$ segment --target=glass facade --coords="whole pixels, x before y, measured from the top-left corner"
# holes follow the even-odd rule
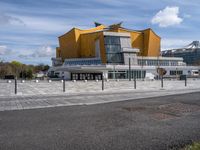
[[[64,65],[70,65],[68,66],[73,65],[100,65],[102,63],[100,59],[84,59],[86,60],[82,59],[68,60],[66,59],[64,63]]]
[[[102,74],[100,73],[71,73],[71,79],[74,80],[101,80],[102,78]]]
[[[170,75],[182,75],[183,73],[183,71],[181,70],[170,70]]]
[[[125,62],[123,60],[123,56],[121,52],[121,48],[120,37],[116,36],[106,36],[104,37],[105,41],[105,45],[106,53],[107,63],[123,64],[121,63]]]
[[[149,66],[178,66],[178,61],[176,60],[159,60],[157,59],[158,60],[153,59],[155,60],[151,59],[153,60],[149,59],[138,59],[138,65]]]
[[[196,49],[191,49],[181,50],[177,50],[171,51],[171,50],[163,52],[162,55],[162,56],[169,57],[182,57],[184,62],[189,65],[196,65],[200,64],[200,49],[198,48]]]
[[[109,71],[108,74],[108,78],[111,79],[129,79],[129,70],[124,70],[122,71]],[[144,70],[131,70],[131,78],[133,79],[135,77],[141,79],[141,78],[145,78],[146,74],[146,71]]]

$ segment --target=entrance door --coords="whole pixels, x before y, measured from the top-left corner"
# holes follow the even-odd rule
[[[71,80],[101,80],[102,78],[102,74],[100,73],[71,73]]]

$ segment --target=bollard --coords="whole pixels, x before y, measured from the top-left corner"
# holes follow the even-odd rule
[[[134,76],[134,89],[136,89],[136,76]]]
[[[102,73],[102,92],[104,89],[104,75]]]
[[[161,78],[161,86],[163,89],[163,75]]]
[[[17,78],[15,78],[15,94],[17,94]]]
[[[187,77],[185,77],[185,88],[187,85]]]
[[[131,81],[131,60],[129,56],[129,81]]]
[[[65,80],[63,78],[63,92],[65,92]]]

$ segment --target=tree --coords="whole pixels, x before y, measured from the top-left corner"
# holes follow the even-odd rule
[[[32,79],[33,77],[33,72],[31,68],[29,68],[26,73],[26,77],[29,79]]]
[[[22,63],[17,61],[13,61],[10,63],[17,67],[21,67],[22,65]]]
[[[20,76],[20,72],[22,71],[22,63],[17,61],[12,61],[11,64],[12,65],[14,70],[13,75],[14,75],[18,77]]]
[[[49,67],[48,65],[40,64],[36,66],[35,67],[35,72],[46,71],[48,71]]]
[[[0,60],[0,78],[3,78],[7,75],[11,75],[16,76],[22,78],[27,78],[31,79],[33,78],[33,74],[37,73],[41,71],[46,71],[50,68],[49,67],[48,65],[40,64],[36,66],[32,65],[29,65],[23,64],[20,62],[16,61],[8,62],[4,62]]]

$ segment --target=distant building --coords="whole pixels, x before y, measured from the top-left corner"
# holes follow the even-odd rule
[[[198,67],[187,67],[182,58],[172,57],[160,57],[160,42],[161,38],[151,29],[141,30],[140,31],[127,29],[122,27],[121,23],[108,26],[103,25],[95,22],[96,27],[91,29],[85,30],[74,28],[65,34],[59,37],[59,46],[56,50],[56,58],[52,58],[52,66],[49,70],[48,74],[53,77],[57,76],[61,78],[69,79],[74,80],[89,80],[102,79],[102,74],[106,78],[112,79],[116,79],[141,78],[145,78],[147,73],[149,77],[151,74],[155,76],[157,75],[157,68],[165,68],[168,76],[172,76],[184,74],[191,74],[192,70],[198,70]]]
[[[183,61],[188,65],[200,65],[200,45],[199,41],[193,41],[192,43],[182,48],[168,50],[162,51],[162,56],[167,57],[179,57],[183,58]]]

